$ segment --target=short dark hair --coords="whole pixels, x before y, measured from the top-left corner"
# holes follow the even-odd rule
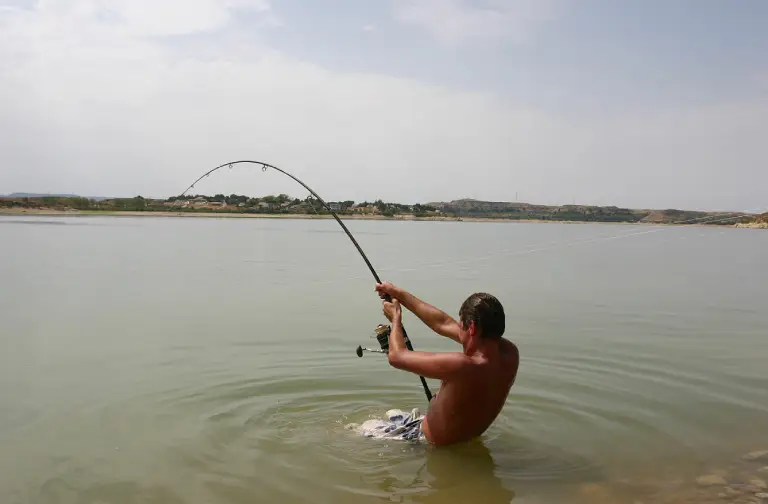
[[[490,294],[481,292],[470,295],[462,304],[459,313],[460,320],[464,328],[468,329],[471,322],[474,322],[482,338],[487,339],[498,339],[504,334],[505,328],[505,313],[502,305],[496,297]]]

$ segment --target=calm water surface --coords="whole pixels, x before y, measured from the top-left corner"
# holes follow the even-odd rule
[[[418,377],[390,368],[380,355],[355,356],[356,345],[375,346],[371,330],[384,321],[369,270],[336,222],[324,220],[92,217],[6,217],[0,224],[0,503],[251,503],[482,502],[702,502],[693,479],[713,470],[748,476],[758,469],[739,460],[742,453],[768,447],[768,233],[757,230],[554,224],[351,221],[347,223],[381,276],[455,315],[463,299],[473,291],[490,291],[500,298],[508,311],[507,336],[519,345],[522,358],[519,377],[501,417],[479,441],[448,449],[364,439],[347,427],[395,408],[426,408]],[[455,344],[430,332],[408,313],[404,321],[417,350],[455,350]]]

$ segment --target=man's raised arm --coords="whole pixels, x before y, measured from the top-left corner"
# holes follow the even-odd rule
[[[460,352],[438,353],[407,351],[404,339],[401,304],[395,297],[391,302],[385,301],[383,312],[392,324],[392,328],[388,358],[390,365],[396,368],[414,373],[420,376],[444,381],[454,379],[469,370],[473,366],[470,357]]]
[[[387,294],[391,297],[398,300],[400,304],[413,313],[426,325],[435,332],[451,339],[461,344],[459,336],[460,332],[458,322],[444,312],[433,306],[421,300],[412,294],[401,288],[395,286],[388,282],[376,285],[376,290],[380,295]]]

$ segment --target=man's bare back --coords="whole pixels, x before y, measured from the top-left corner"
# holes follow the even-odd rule
[[[472,360],[476,363],[464,374],[443,382],[436,397],[431,402],[423,427],[424,433],[430,442],[439,445],[465,441],[480,436],[494,421],[502,409],[515,379],[519,361],[517,348],[510,341],[504,340],[498,344],[499,349],[491,349],[492,356],[476,355]]]
[[[504,331],[504,311],[497,299],[487,294],[472,294],[461,307],[459,321],[401,289],[388,283],[377,284],[376,289],[382,297],[389,295],[393,302],[384,301],[384,313],[392,323],[389,347],[389,362],[394,367],[427,377],[441,380],[441,388],[432,401],[422,427],[427,440],[436,445],[443,445],[466,441],[479,436],[487,430],[503,408],[519,367],[519,352],[515,345],[500,336]],[[400,304],[419,317],[432,330],[457,342],[463,347],[461,352],[443,353],[417,352],[407,351],[403,339]]]

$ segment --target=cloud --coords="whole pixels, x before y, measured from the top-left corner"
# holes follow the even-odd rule
[[[49,28],[69,26],[72,30],[83,27],[115,30],[141,36],[169,36],[211,31],[221,28],[230,22],[234,13],[245,11],[265,13],[271,10],[268,0],[39,0],[34,10],[35,21],[38,26]]]
[[[364,26],[363,27],[363,31],[370,32],[376,31],[376,26],[371,24],[369,24]]]
[[[395,18],[403,23],[422,28],[443,44],[450,46],[473,45],[487,45],[509,40],[518,43],[530,41],[537,31],[558,12],[558,3],[554,0],[488,0],[481,3],[468,0],[395,0]]]
[[[176,194],[207,169],[233,159],[259,159],[288,169],[328,199],[384,199],[411,202],[465,197],[510,201],[518,191],[522,200],[546,203],[571,202],[643,206],[745,209],[765,204],[768,157],[762,133],[768,128],[768,98],[764,95],[692,108],[651,109],[614,119],[594,115],[570,116],[541,110],[491,94],[464,92],[419,81],[385,75],[335,71],[273,50],[233,27],[232,14],[239,6],[228,4],[215,23],[203,20],[146,28],[146,23],[121,21],[133,28],[113,29],[115,20],[92,14],[92,2],[71,3],[71,8],[60,10],[42,2],[35,11],[18,9],[0,15],[0,191],[63,192],[113,196],[166,196]],[[302,189],[283,177],[237,169],[208,178],[196,188],[202,193],[232,192],[256,195],[283,192],[302,198]],[[158,42],[156,34],[208,30],[198,52],[184,45]]]

